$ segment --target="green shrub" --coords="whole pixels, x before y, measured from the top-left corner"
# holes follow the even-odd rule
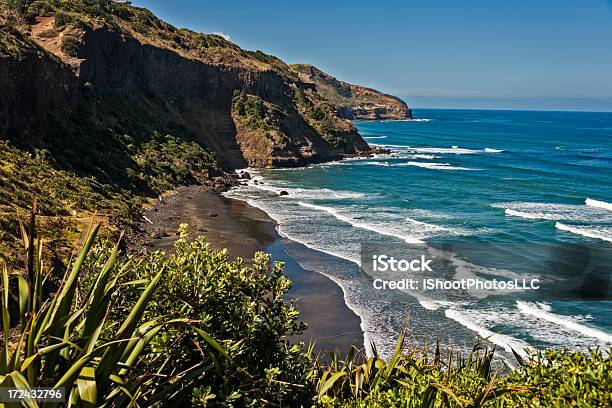
[[[138,215],[141,205],[138,198],[111,185],[101,183],[91,177],[80,177],[73,172],[58,169],[53,156],[49,151],[42,149],[31,152],[24,151],[5,141],[0,141],[0,259],[12,266],[21,264],[20,233],[17,220],[19,214],[27,213],[30,209],[32,195],[39,197],[39,236],[44,239],[45,253],[67,263],[72,242],[78,240],[79,234],[75,227],[77,218],[95,212],[108,219],[112,224],[123,225],[131,224]]]
[[[394,354],[387,362],[376,355],[368,358],[352,349],[344,359],[337,352],[328,364],[318,364],[317,403],[325,407],[379,408],[396,407],[422,408],[445,407],[477,407],[486,406],[522,408],[531,407],[608,407],[612,396],[612,363],[609,352],[594,351],[589,354],[559,350],[550,350],[523,358],[516,355],[519,365],[518,369],[512,369],[505,365],[495,368],[493,361],[496,350],[478,346],[465,358],[461,354],[450,351],[444,357],[437,346],[433,356],[426,349],[404,352],[404,337],[402,333]]]
[[[158,367],[145,358],[145,352],[153,340],[169,331],[189,334],[193,338],[200,339],[199,362],[208,369],[228,353],[204,331],[192,327],[189,321],[182,319],[167,321],[161,316],[143,322],[142,318],[148,308],[164,271],[162,264],[151,278],[124,286],[119,285],[115,271],[124,269],[130,264],[117,265],[118,245],[111,248],[106,257],[96,262],[93,282],[86,293],[77,290],[100,225],[91,228],[80,252],[66,270],[60,285],[50,297],[44,297],[49,275],[42,262],[42,244],[33,239],[36,212],[34,203],[31,216],[29,237],[24,231],[23,238],[28,261],[26,270],[16,273],[18,299],[19,323],[17,335],[11,336],[11,309],[9,287],[10,276],[6,267],[2,270],[1,283],[2,294],[1,299],[3,338],[0,365],[0,386],[16,388],[51,387],[65,390],[67,406],[105,406],[112,407],[133,406],[137,401],[161,399],[178,391],[177,378],[201,375],[205,371],[200,367],[191,367],[180,373],[171,374],[162,381],[155,374]],[[135,300],[131,309],[120,319],[108,322],[109,312],[114,301],[127,287]]]
[[[145,185],[149,189],[159,194],[181,185],[200,184],[207,182],[207,171],[214,166],[214,158],[209,152],[196,142],[188,141],[169,135],[163,136],[155,131],[150,140],[138,146],[133,156],[135,162],[138,166],[139,173],[131,173],[136,175],[136,182]],[[132,138],[123,136],[124,141],[131,142]]]
[[[36,16],[50,16],[54,10],[52,6],[48,2],[41,0],[35,0],[28,6],[27,13]]]
[[[269,256],[258,252],[250,266],[239,258],[231,259],[227,250],[213,250],[201,236],[190,241],[187,226],[183,224],[172,255],[158,251],[139,258],[120,256],[117,246],[105,241],[93,246],[99,225],[92,228],[75,260],[58,280],[61,285],[49,296],[43,286],[50,277],[41,260],[42,246],[24,234],[27,256],[35,262],[11,275],[5,267],[0,277],[3,338],[0,362],[0,387],[66,386],[72,406],[232,406],[407,407],[587,407],[608,407],[612,393],[612,362],[608,353],[594,351],[589,354],[553,349],[524,358],[516,356],[519,366],[515,369],[494,364],[495,349],[478,346],[466,357],[450,351],[445,355],[437,346],[432,354],[425,349],[406,350],[403,332],[389,361],[375,354],[369,357],[353,347],[344,356],[334,352],[329,359],[313,358],[310,351],[285,341],[287,336],[305,329],[297,322],[298,310],[283,299],[290,285],[279,264],[271,265]],[[11,310],[18,310],[17,335],[11,335]],[[11,308],[10,279],[15,280],[16,306]]]
[[[61,12],[57,12],[55,16],[54,25],[57,28],[65,27],[67,25],[73,22],[74,18],[69,14]]]
[[[72,35],[65,35],[62,40],[61,47],[62,52],[69,56],[74,57],[78,57],[78,55],[81,44],[80,40],[76,37]]]
[[[258,96],[248,94],[244,91],[240,92],[235,91],[232,103],[233,112],[239,116],[245,123],[247,128],[253,131],[257,130],[270,131],[275,130],[281,132],[281,127],[280,120],[285,114],[279,106],[274,104],[265,102]]]
[[[19,18],[21,18],[27,14],[28,8],[33,1],[34,0],[3,0],[0,4],[4,8],[5,8],[11,13]]]
[[[204,373],[191,383],[186,380],[180,387],[186,392],[167,404],[174,403],[183,398],[193,399],[195,405],[205,402],[222,405],[248,406],[266,401],[271,405],[287,406],[296,401],[307,401],[313,391],[307,380],[311,362],[301,351],[301,346],[285,343],[285,336],[303,330],[304,326],[295,322],[299,314],[294,306],[282,300],[290,285],[289,280],[283,276],[281,263],[270,267],[270,256],[262,253],[255,254],[252,266],[247,266],[242,259],[230,259],[228,251],[212,250],[202,236],[189,242],[187,226],[181,225],[180,238],[175,245],[175,253],[167,255],[159,251],[133,263],[119,282],[149,281],[165,265],[164,273],[145,314],[146,320],[185,318],[223,343],[229,354],[229,359],[221,361],[215,369]],[[201,362],[200,349],[207,347],[205,339],[171,331],[152,340],[147,361],[156,362],[160,377],[183,371]],[[120,308],[113,317],[121,321],[135,303],[136,298],[125,291],[125,296],[115,301]]]

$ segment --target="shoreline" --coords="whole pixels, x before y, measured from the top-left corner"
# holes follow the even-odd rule
[[[144,215],[152,222],[143,221],[139,242],[148,250],[172,250],[179,224],[184,223],[189,224],[193,236],[204,235],[213,248],[218,249],[228,248],[231,257],[239,257],[248,262],[257,250],[271,254],[272,261],[284,262],[284,273],[292,282],[291,290],[285,296],[287,301],[295,301],[300,313],[299,321],[307,322],[308,328],[303,334],[288,338],[294,343],[302,341],[307,345],[312,341],[316,341],[315,352],[330,350],[348,351],[350,345],[354,345],[360,349],[364,347],[364,337],[360,318],[345,303],[343,290],[337,283],[317,271],[306,269],[289,252],[289,246],[300,245],[280,235],[276,228],[278,224],[263,211],[243,201],[222,196],[199,186],[179,188],[156,202],[154,206],[144,211]]]

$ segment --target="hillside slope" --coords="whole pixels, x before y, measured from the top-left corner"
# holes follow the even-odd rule
[[[306,83],[313,83],[318,93],[335,106],[337,116],[351,120],[355,119],[378,120],[382,119],[401,120],[412,118],[412,112],[405,102],[396,97],[382,93],[377,90],[343,82],[311,65],[305,64],[295,64],[290,67],[298,72],[300,80]]]
[[[50,199],[40,200],[40,215],[68,220],[83,219],[94,212],[107,218],[110,225],[125,225],[139,219],[139,209],[146,200],[181,185],[208,184],[215,189],[223,189],[236,182],[226,175],[234,169],[248,167],[292,167],[339,159],[345,156],[367,152],[369,147],[346,116],[338,111],[338,105],[292,67],[277,58],[258,51],[247,51],[217,35],[207,35],[175,27],[159,19],[147,10],[108,0],[21,0],[9,2],[0,1],[0,143],[0,229],[3,243],[7,243],[20,234],[14,211],[27,211],[32,194]],[[70,189],[77,184],[82,197],[75,196]],[[36,180],[35,185],[21,180]]]
[[[82,2],[37,1],[45,6],[40,13],[28,16],[26,24],[1,27],[0,81],[6,85],[0,98],[0,109],[3,113],[0,135],[25,146],[48,149],[65,166],[80,170],[82,158],[79,151],[71,158],[66,155],[66,146],[86,140],[85,150],[94,148],[103,139],[103,149],[115,149],[122,168],[132,167],[123,153],[130,147],[123,136],[128,135],[136,149],[155,131],[198,143],[213,154],[221,168],[229,170],[247,166],[296,166],[336,159],[343,155],[367,151],[368,147],[351,123],[339,117],[327,101],[307,84],[302,83],[292,69],[277,58],[258,52],[245,51],[218,36],[195,33],[185,29],[178,29],[158,19],[146,10],[112,2]],[[250,105],[250,109],[234,110],[242,105],[234,99],[240,96],[261,101]],[[95,167],[106,172],[105,163],[96,163]]]

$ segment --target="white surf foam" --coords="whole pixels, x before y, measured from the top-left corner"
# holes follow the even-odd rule
[[[477,171],[481,169],[479,169],[462,167],[458,166],[453,166],[448,163],[430,163],[410,161],[405,163],[399,163],[395,166],[411,166],[424,168],[432,170],[438,170],[459,171]]]
[[[418,153],[443,154],[470,154],[493,153],[502,153],[504,150],[490,149],[492,148],[478,149],[474,149],[462,148],[458,146],[451,146],[450,148],[430,147],[414,147],[402,145],[386,144],[371,144],[374,146],[384,148],[393,149],[406,150]]]
[[[529,219],[536,219],[553,220],[558,219],[556,215],[552,215],[540,213],[531,213],[510,209],[505,209],[505,213],[507,216],[511,216],[524,218]]]
[[[450,148],[436,148],[432,147],[418,148],[412,148],[418,152],[448,154],[469,154],[492,153],[501,153],[504,151],[494,149],[486,148],[481,150],[477,149],[472,149],[462,148],[458,146],[453,146]]]
[[[572,317],[558,315],[550,312],[550,307],[547,305],[541,305],[517,300],[516,303],[518,308],[522,313],[534,316],[535,317],[564,327],[590,337],[596,338],[605,342],[612,343],[612,335],[609,334],[601,330],[579,323]]]
[[[355,227],[371,231],[383,235],[395,237],[401,239],[407,243],[412,244],[422,244],[423,241],[413,236],[401,234],[378,226],[374,226],[363,222],[342,214],[336,209],[329,207],[312,204],[309,203],[299,202],[298,205],[308,208],[326,212],[338,219],[342,221],[350,224]]]
[[[528,219],[555,220],[559,221],[563,220],[577,222],[612,222],[612,212],[591,206],[549,203],[517,202],[502,203],[494,204],[491,207],[504,209],[507,216],[519,217]]]
[[[301,239],[293,234],[290,234],[285,231],[280,224],[276,228],[277,232],[283,237],[303,245],[310,249],[318,251],[353,263],[359,266],[361,265],[359,257],[350,257],[338,252],[331,250],[322,248],[318,245],[309,242],[305,240]]]
[[[425,154],[416,154],[408,156],[409,158],[420,159],[432,160],[438,158],[438,156]]]
[[[603,240],[608,242],[612,242],[612,227],[590,226],[584,226],[570,225],[564,224],[560,222],[556,222],[555,227],[560,230],[595,239]]]
[[[501,327],[511,333],[516,338],[529,338],[530,345],[534,344],[542,348],[552,347],[586,351],[595,346],[607,348],[610,344],[564,326],[521,311],[514,301],[512,305],[504,306],[493,303],[487,306],[482,305],[476,309],[463,309],[464,314],[468,314],[473,323],[482,327]],[[580,316],[571,316],[571,320],[581,323],[588,317]],[[537,304],[546,311],[550,311],[549,305]],[[451,305],[454,309],[456,309],[458,305]],[[498,332],[502,329],[492,329]]]
[[[412,148],[414,151],[422,153],[445,154],[477,154],[483,152],[482,150],[467,149],[458,147],[445,148],[425,147],[423,148]]]
[[[513,350],[522,355],[526,355],[525,349],[530,348],[529,344],[523,341],[507,335],[496,333],[478,324],[467,314],[454,309],[447,309],[445,312],[445,316],[456,321],[465,327],[477,333],[480,337],[484,338],[493,343],[504,348],[507,352],[511,352]]]
[[[451,220],[455,218],[451,215],[446,213],[416,208],[407,210],[410,215],[418,218],[422,218],[440,220]],[[403,199],[404,202],[411,204],[410,200]]]
[[[413,118],[409,119],[384,119],[376,120],[374,121],[380,123],[395,122],[429,122],[433,121],[433,119],[423,118]]]
[[[409,159],[420,159],[431,160],[440,158],[442,156],[437,156],[430,154],[426,154],[414,153],[407,151],[394,151],[389,154],[375,154],[371,157],[365,158],[371,160],[378,160],[378,161],[391,159],[391,160],[404,158]],[[344,162],[358,161],[354,159],[345,159]]]
[[[438,310],[440,307],[439,305],[435,303],[435,301],[420,299],[418,299],[419,304],[424,308],[427,310],[434,311]]]
[[[258,183],[260,184],[249,183],[250,186],[257,189],[274,193],[274,195],[279,195],[281,191],[287,191],[289,195],[281,196],[285,198],[308,199],[363,199],[368,198],[366,194],[357,192],[334,190],[325,188],[319,189],[294,188],[286,186],[280,186],[269,184],[262,184],[263,182]]]
[[[610,210],[612,211],[612,203],[609,203],[602,201],[586,198],[585,203],[588,206]]]
[[[418,303],[426,310],[434,311],[438,310],[443,307],[450,307],[456,304],[455,302],[430,298],[419,294],[415,294],[413,290],[410,294],[417,299]]]
[[[364,139],[383,139],[387,138],[387,136],[363,136]]]

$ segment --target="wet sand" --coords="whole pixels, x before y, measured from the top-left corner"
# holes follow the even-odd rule
[[[281,261],[285,263],[284,272],[292,282],[292,287],[286,298],[290,300],[295,300],[300,311],[300,320],[308,323],[308,328],[304,334],[290,338],[293,342],[301,341],[305,342],[316,341],[315,351],[320,352],[331,349],[345,351],[353,343],[359,348],[363,347],[363,337],[358,316],[345,305],[341,288],[328,278],[314,271],[307,270],[300,266],[287,251],[287,240],[279,235],[276,229],[276,223],[264,212],[241,201],[227,198],[211,193],[200,187],[179,188],[173,195],[164,198],[144,214],[150,221],[143,224],[145,231],[145,244],[149,250],[161,249],[170,251],[177,237],[176,232],[180,223],[187,223],[195,235],[204,235],[215,249],[228,248],[232,256],[237,256],[247,260],[251,259],[255,251],[262,251],[272,254],[272,261]]]

